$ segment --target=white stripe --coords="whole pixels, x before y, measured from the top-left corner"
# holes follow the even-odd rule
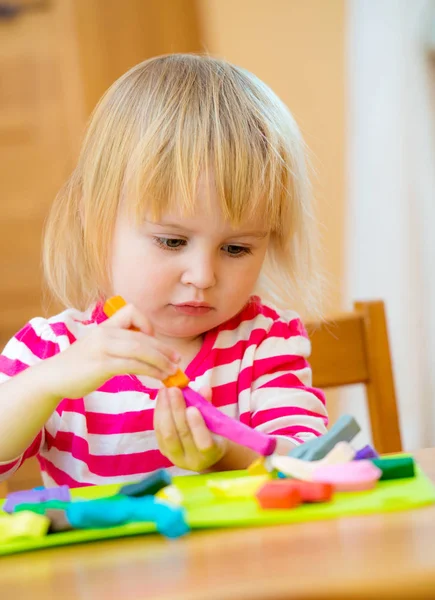
[[[266,336],[270,328],[274,322],[273,318],[266,317],[263,315],[259,315],[253,319],[242,322],[239,326],[232,330],[224,330],[219,333],[215,342],[213,348],[225,349],[226,348],[231,348],[238,342],[242,340],[248,340],[250,335],[254,329],[263,329]]]
[[[267,359],[273,357],[287,355],[293,355],[303,357],[308,357],[311,350],[311,346],[310,342],[307,338],[298,335],[287,339],[275,336],[266,338],[258,347],[255,357],[256,360],[263,359]]]
[[[55,436],[57,432],[62,432],[73,433],[88,442],[89,450],[89,454],[97,456],[103,456],[107,455],[114,456],[145,452],[158,449],[157,441],[153,430],[128,433],[92,434],[88,433],[87,428],[86,417],[80,413],[64,412],[60,417],[58,413],[53,414],[46,426],[51,435]]]
[[[298,407],[326,416],[327,412],[323,403],[313,394],[305,390],[277,388],[262,388],[254,392],[251,396],[251,411],[253,412],[286,406]]]
[[[147,393],[138,391],[126,391],[112,392],[96,391],[84,397],[85,407],[86,411],[107,414],[123,414],[130,411],[134,412],[155,407],[155,401],[151,399]]]
[[[41,361],[23,342],[16,339],[17,338],[12,338],[8,343],[1,354],[12,360],[18,359],[23,363],[31,366],[36,364]]]
[[[323,435],[327,431],[322,419],[315,417],[304,415],[291,415],[271,420],[256,427],[257,430],[267,433],[274,431],[274,430],[286,428],[293,426],[306,426],[318,432]],[[301,434],[297,433],[298,437]]]
[[[303,368],[305,369],[293,370],[286,370],[274,372],[270,374],[266,374],[258,378],[253,385],[253,390],[257,390],[259,388],[268,384],[279,377],[290,374],[296,376],[302,385],[311,387],[312,381],[312,373],[310,368]],[[290,386],[284,388],[282,385],[278,386],[282,389],[292,389],[292,387]]]
[[[211,385],[214,387],[231,383],[237,381],[240,373],[242,362],[239,358],[232,362],[224,365],[217,366],[210,370],[200,378],[196,378],[194,382],[195,388],[192,384],[192,388],[198,390],[203,385]],[[199,380],[204,381],[207,379],[208,383],[202,383],[198,388],[197,386]]]
[[[90,455],[98,456],[103,456],[107,455],[114,456],[127,455],[136,453],[140,453],[152,450],[158,450],[158,445],[154,430],[151,431],[120,434],[110,434],[106,435],[94,434],[88,434],[86,438],[88,442]]]

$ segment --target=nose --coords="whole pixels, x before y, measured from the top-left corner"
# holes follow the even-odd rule
[[[208,253],[202,252],[197,252],[194,257],[192,254],[188,257],[182,274],[181,281],[184,285],[192,285],[199,289],[207,289],[213,287],[216,283],[216,270],[215,257]]]

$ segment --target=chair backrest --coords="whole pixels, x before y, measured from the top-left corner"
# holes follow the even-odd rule
[[[355,302],[353,312],[340,315],[336,318],[317,323],[308,323],[307,328],[312,344],[312,354],[310,358],[313,374],[313,385],[323,389],[333,388],[360,383],[365,385],[373,443],[378,452],[383,453],[401,451],[402,447],[397,408],[384,303],[378,299],[377,301]]]

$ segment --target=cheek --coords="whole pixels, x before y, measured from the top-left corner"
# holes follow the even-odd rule
[[[228,270],[227,285],[231,288],[234,295],[238,295],[239,291],[244,290],[250,293],[254,288],[259,276],[263,262],[264,257],[260,256],[258,257],[252,257],[247,260],[241,259],[233,259],[237,264],[233,266]]]

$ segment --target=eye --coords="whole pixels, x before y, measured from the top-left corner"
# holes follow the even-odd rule
[[[169,250],[176,250],[182,246],[186,245],[186,240],[178,238],[174,238],[156,237],[154,239],[156,244],[162,248]]]
[[[222,247],[222,248],[229,256],[234,257],[238,257],[246,255],[252,253],[250,248],[243,246],[241,246],[230,244]]]

